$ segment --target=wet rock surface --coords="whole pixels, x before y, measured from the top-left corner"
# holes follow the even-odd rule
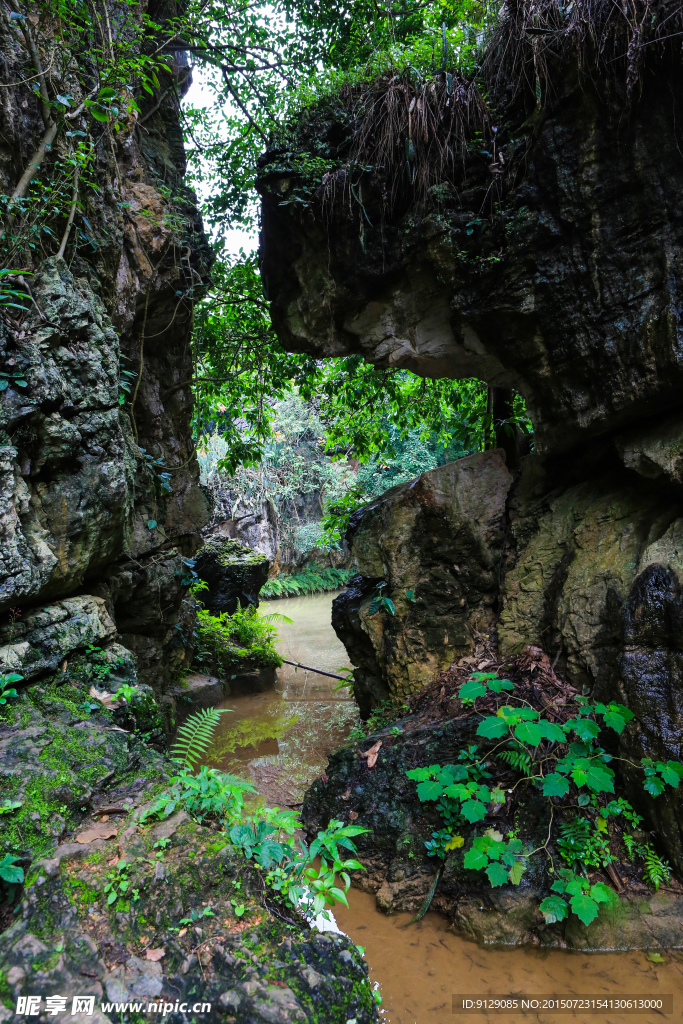
[[[354,694],[364,712],[383,699],[401,700],[433,679],[459,655],[471,651],[473,631],[485,632],[493,628],[505,523],[506,498],[512,479],[499,450],[472,456],[429,471],[409,483],[391,489],[353,517],[347,535],[354,560],[362,577],[333,603],[333,624],[358,668],[355,674]],[[377,584],[383,584],[395,608],[392,614],[376,606]]]
[[[225,612],[232,614],[239,607],[258,606],[260,590],[267,580],[270,563],[266,556],[236,540],[220,536],[208,538],[205,546],[196,554],[195,569],[198,576],[207,583],[209,589],[202,594],[203,603],[213,616]]]
[[[62,996],[69,1000],[54,1019],[71,1019],[72,996],[95,997],[95,1012],[82,1018],[104,1022],[120,1018],[114,1002],[167,1003],[166,1017],[174,1021],[232,1020],[247,1024],[344,1024],[354,1016],[360,1024],[376,1024],[377,1016],[365,964],[355,946],[344,936],[313,931],[296,914],[270,906],[262,875],[223,834],[193,823],[183,811],[163,821],[145,821],[143,811],[176,767],[137,736],[115,724],[117,711],[83,712],[80,701],[88,689],[67,682],[56,688],[31,687],[0,725],[0,768],[3,793],[22,805],[10,815],[0,816],[0,843],[21,852],[26,884],[13,905],[0,907],[0,970],[3,981],[0,1020],[13,1020],[16,1001],[21,995],[40,995],[43,1016],[47,997]]]

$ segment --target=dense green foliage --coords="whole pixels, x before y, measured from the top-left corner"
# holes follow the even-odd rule
[[[507,693],[510,704],[500,702],[495,714],[484,715],[475,731],[481,742],[460,751],[457,764],[427,766],[406,772],[417,784],[417,795],[422,802],[435,802],[446,827],[435,832],[426,844],[429,854],[442,857],[465,846],[458,827],[483,821],[492,805],[503,804],[518,788],[530,787],[546,799],[548,814],[547,836],[534,850],[513,832],[505,837],[494,828],[487,828],[463,853],[464,868],[485,871],[492,886],[520,883],[532,855],[546,855],[554,894],[541,901],[540,908],[549,923],[565,919],[571,909],[586,926],[597,916],[599,905],[615,898],[613,890],[603,883],[590,883],[585,870],[605,867],[616,860],[614,846],[620,844],[628,856],[643,861],[645,877],[655,889],[670,876],[670,867],[637,832],[642,819],[623,797],[615,797],[615,772],[609,762],[621,760],[607,753],[599,740],[604,729],[621,734],[633,715],[625,706],[613,702],[607,705],[576,696],[574,708],[564,720],[557,714],[541,713],[515,694],[513,683],[492,673],[478,672],[460,686],[458,695],[465,706],[476,707],[477,699]],[[658,797],[667,786],[678,788],[683,776],[683,764],[656,762],[644,757],[639,763],[625,762],[642,775],[643,789],[652,797]],[[554,848],[567,867],[555,867]],[[490,782],[496,760],[499,764],[496,785]]]
[[[180,807],[200,823],[206,821],[227,832],[231,843],[240,849],[246,859],[253,860],[264,875],[264,881],[273,899],[286,902],[314,918],[336,903],[347,903],[346,894],[350,885],[349,870],[362,870],[360,862],[347,856],[346,851],[355,852],[354,837],[368,830],[333,819],[309,846],[301,836],[298,814],[292,811],[266,808],[251,816],[244,813],[244,796],[255,791],[249,782],[203,765],[196,774],[195,766],[206,754],[223,711],[212,709],[194,713],[180,728],[171,753],[179,771],[169,780],[168,787],[144,813],[141,821],[156,817],[166,818]],[[117,899],[121,886],[112,884],[109,903]],[[0,862],[8,874],[13,868]]]
[[[244,609],[238,608],[232,616],[226,613],[213,617],[206,609],[199,609],[197,619],[197,643],[194,656],[196,661],[225,679],[233,678],[240,672],[263,667],[276,667],[282,664],[273,644],[277,635],[276,627],[258,612],[252,605]]]
[[[261,590],[260,596],[267,599],[315,594],[342,589],[354,574],[354,570],[337,569],[331,567],[322,569],[308,568],[290,575],[281,575],[269,579]]]

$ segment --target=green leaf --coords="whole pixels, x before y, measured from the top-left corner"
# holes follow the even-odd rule
[[[110,905],[114,903],[118,897],[117,890],[112,890],[109,894],[107,900],[107,904]]]
[[[439,799],[445,789],[440,782],[434,780],[418,783],[417,790],[418,798],[423,802]]]
[[[406,775],[409,779],[414,780],[419,782],[428,780],[440,771],[440,766],[438,764],[415,769],[406,771]]]
[[[597,903],[610,903],[615,897],[615,893],[609,886],[603,883],[595,883],[590,890],[590,897]]]
[[[543,737],[541,729],[538,723],[532,722],[523,722],[516,727],[514,733],[516,739],[521,742],[536,747],[541,741]]]
[[[458,693],[461,700],[474,700],[477,698],[486,694],[486,688],[481,683],[474,680],[469,680],[460,686]]]
[[[562,743],[566,741],[566,735],[563,729],[558,725],[545,720],[540,720],[538,726],[544,738],[554,742]]]
[[[468,800],[462,804],[461,811],[464,818],[471,823],[481,820],[486,816],[486,806],[482,803],[476,800]]]
[[[667,765],[660,770],[661,777],[664,781],[674,788],[678,787],[680,781],[680,777],[677,771]]]
[[[500,862],[494,861],[487,866],[486,873],[493,888],[507,883],[509,879],[509,874],[507,868],[502,864]]]
[[[603,717],[605,725],[620,734],[621,734],[626,724],[624,717],[619,713],[614,711],[606,712]]]
[[[557,773],[551,773],[544,778],[542,791],[545,796],[553,797],[551,796],[561,797],[565,796],[569,790],[569,782],[565,777]]]
[[[495,677],[487,680],[487,684],[489,689],[496,693],[499,693],[503,690],[510,691],[514,689],[513,683],[507,679],[500,679]]]
[[[539,907],[545,918],[546,923],[549,924],[565,920],[568,914],[567,904],[558,896],[551,896],[546,898],[541,902]]]
[[[599,724],[587,718],[574,718],[567,722],[565,727],[568,731],[572,729],[582,741],[587,742],[598,737],[600,730]]]
[[[464,867],[473,870],[480,870],[486,867],[488,863],[488,858],[486,854],[473,846],[472,848],[465,853],[464,862]]]
[[[521,881],[522,876],[526,870],[527,865],[525,861],[521,860],[516,860],[511,866],[509,872],[509,877],[512,884],[518,885]]]
[[[493,739],[503,737],[508,731],[508,726],[503,718],[495,716],[489,716],[479,723],[477,730],[477,734],[486,738]]]
[[[573,896],[570,901],[571,908],[584,925],[588,926],[598,915],[598,903],[587,894]]]
[[[656,775],[652,775],[644,780],[643,785],[644,788],[651,796],[656,797],[660,795],[665,789],[665,784],[663,780]]]

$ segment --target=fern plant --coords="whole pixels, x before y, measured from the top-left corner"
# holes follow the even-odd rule
[[[671,871],[669,862],[660,858],[649,842],[648,844],[644,844],[643,855],[642,853],[644,865],[643,872],[645,880],[657,890],[662,882],[666,884],[670,881]]]
[[[171,750],[172,759],[182,765],[186,771],[192,771],[200,759],[204,755],[211,745],[215,731],[220,721],[221,714],[228,709],[209,708],[201,710],[191,715],[184,724],[179,727],[176,740]]]

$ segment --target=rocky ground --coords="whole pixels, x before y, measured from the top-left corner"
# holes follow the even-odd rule
[[[250,1024],[343,1024],[351,1018],[362,1024],[377,1020],[365,962],[346,936],[314,932],[291,909],[283,910],[268,896],[261,872],[230,843],[226,834],[196,824],[182,811],[163,821],[144,821],[144,810],[163,787],[173,765],[140,734],[115,723],[130,717],[129,708],[86,710],[92,684],[67,678],[61,683],[32,687],[0,709],[0,758],[3,798],[17,805],[0,816],[0,850],[18,852],[25,875],[24,888],[0,908],[0,1020],[12,1021],[19,996],[42,995],[40,1020],[46,1019],[46,997],[68,996],[67,1006],[48,1019],[71,1019],[71,1000],[74,995],[95,996],[94,1015],[76,1014],[90,1021],[139,1020],[141,1015],[103,1008],[103,1003],[165,1002],[175,1007],[164,1018],[173,1021],[212,1020]],[[199,1003],[211,1003],[210,1011],[200,1011]]]

